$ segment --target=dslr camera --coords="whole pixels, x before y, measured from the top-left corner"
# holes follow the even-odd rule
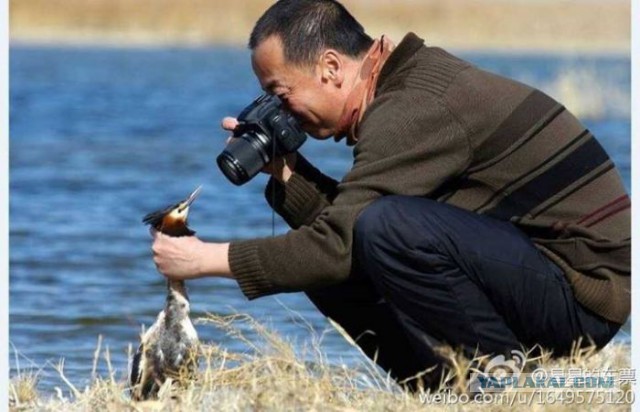
[[[307,137],[305,133],[291,114],[283,109],[281,100],[276,96],[266,94],[259,97],[242,111],[237,118],[239,124],[233,131],[233,139],[217,158],[217,164],[225,176],[236,185],[242,185],[250,180],[266,165],[275,157],[294,152],[305,142]]]

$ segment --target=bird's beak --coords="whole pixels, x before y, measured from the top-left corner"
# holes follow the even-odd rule
[[[186,207],[189,207],[192,203],[198,196],[201,191],[202,187],[202,185],[200,185],[190,194],[186,201]]]

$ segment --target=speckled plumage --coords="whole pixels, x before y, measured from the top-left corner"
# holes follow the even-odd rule
[[[169,378],[184,383],[194,379],[198,366],[198,350],[199,342],[197,333],[189,317],[190,305],[184,281],[171,281],[167,282],[168,292],[164,309],[159,313],[155,322],[150,328],[141,334],[141,342],[135,354],[131,360],[129,380],[131,395],[134,400],[144,400],[156,396],[161,385]],[[199,187],[185,200],[173,206],[149,214],[143,219],[144,223],[149,224],[157,230],[172,236],[187,236],[195,233],[187,227],[188,208],[199,192]]]

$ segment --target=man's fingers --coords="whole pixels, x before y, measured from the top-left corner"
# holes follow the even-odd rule
[[[232,117],[225,117],[222,121],[221,125],[223,129],[230,131],[232,131],[237,127],[238,123],[237,119]]]
[[[229,131],[233,131],[238,125],[238,122],[236,118],[230,117],[225,117],[222,121],[222,128]],[[229,136],[226,140],[227,145],[231,142],[234,137],[233,136]]]
[[[161,232],[151,227],[149,231],[153,239],[153,241],[151,247],[154,256],[154,260],[159,255],[161,248],[161,237],[167,236]]]

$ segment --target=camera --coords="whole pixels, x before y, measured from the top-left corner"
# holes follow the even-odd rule
[[[233,139],[217,158],[217,164],[225,176],[236,185],[242,185],[250,180],[266,165],[275,157],[294,152],[305,142],[307,137],[305,133],[291,114],[283,109],[281,100],[276,96],[264,95],[260,96],[242,111],[237,118],[239,124],[233,131]]]

